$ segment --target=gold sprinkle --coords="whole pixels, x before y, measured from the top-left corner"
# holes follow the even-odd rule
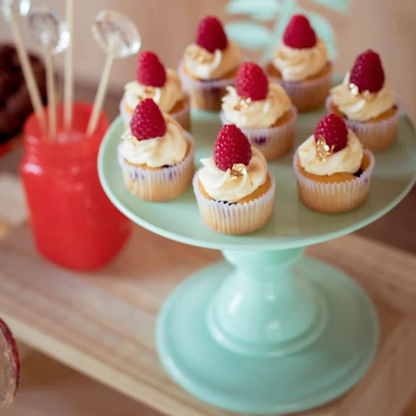
[[[327,160],[328,157],[332,155],[334,150],[334,146],[330,147],[326,142],[324,137],[322,136],[321,135],[316,143],[316,157],[319,162],[323,162]]]
[[[205,59],[202,55],[200,55],[195,59],[200,63],[204,63]]]
[[[122,139],[134,145],[135,146],[137,146],[138,142],[137,138],[133,135],[129,127],[122,135]]]
[[[236,177],[238,177],[247,174],[247,167],[242,163],[236,163],[238,164],[234,164],[231,170],[231,176]]]
[[[199,54],[196,50],[192,50],[187,53],[190,58],[193,59],[197,59],[197,58]]]
[[[362,94],[363,98],[368,102],[372,102],[376,98],[376,94],[374,94],[367,90],[364,90]]]
[[[276,57],[281,59],[284,60],[288,59],[288,55],[284,52],[286,51],[281,50],[278,52],[277,53]]]
[[[239,111],[239,110],[248,108],[251,102],[252,102],[251,98],[245,98],[247,99],[241,98],[240,98],[236,105],[232,108],[235,110]]]
[[[138,99],[141,101],[145,99],[150,97],[154,97],[155,93],[154,95],[155,88],[151,86],[145,86],[143,90],[143,93],[138,95]]]
[[[200,63],[205,63],[210,61],[210,57],[198,50],[192,50],[186,53],[192,60],[195,60]]]

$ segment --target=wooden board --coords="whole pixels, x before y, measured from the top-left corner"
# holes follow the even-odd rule
[[[157,312],[169,292],[184,278],[197,269],[220,259],[219,252],[186,246],[166,240],[137,227],[131,240],[119,258],[105,270],[90,274],[74,273],[56,267],[37,256],[26,225],[13,231],[0,244],[0,315],[6,319],[18,338],[41,352],[105,384],[166,414],[174,416],[224,416],[228,413],[205,405],[194,399],[170,381],[159,364],[154,345],[154,327]],[[376,303],[382,324],[382,346],[377,360],[370,373],[361,384],[341,399],[320,409],[302,414],[309,416],[394,416],[400,414],[416,386],[416,317],[414,313],[416,294],[416,260],[413,256],[356,236],[349,236],[331,242],[312,247],[307,254],[328,261],[356,277],[368,290]]]

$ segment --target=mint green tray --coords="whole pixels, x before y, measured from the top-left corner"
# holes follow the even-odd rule
[[[378,322],[373,305],[363,290],[344,273],[318,261],[302,257],[304,247],[345,235],[378,219],[401,201],[416,181],[416,136],[410,120],[403,114],[398,141],[388,150],[377,156],[370,197],[364,206],[350,213],[338,215],[322,215],[309,210],[298,200],[291,154],[268,165],[276,178],[276,205],[274,219],[263,229],[245,236],[227,236],[214,232],[203,224],[191,189],[174,201],[166,203],[148,203],[133,197],[124,187],[121,172],[117,163],[117,147],[123,127],[120,118],[115,121],[103,141],[98,160],[100,178],[105,191],[115,206],[136,223],[167,238],[192,245],[222,250],[227,261],[199,271],[185,281],[170,295],[159,316],[157,327],[157,348],[163,365],[172,378],[185,389],[202,400],[231,411],[259,414],[291,413],[317,406],[340,396],[365,375],[374,359],[379,337]],[[193,133],[197,142],[196,160],[211,154],[220,123],[217,114],[194,112],[193,117]],[[297,145],[310,135],[324,111],[300,115],[297,127]]]

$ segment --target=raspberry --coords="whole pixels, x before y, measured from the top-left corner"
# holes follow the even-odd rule
[[[371,50],[367,50],[367,51],[359,55],[356,59],[353,67],[351,71],[349,82],[357,86],[360,92],[365,91],[376,92],[382,89],[385,79],[383,67],[379,55],[375,52]]]
[[[317,42],[317,40],[315,32],[311,26],[309,20],[303,15],[298,14],[293,16],[289,22],[287,26],[283,36],[283,40],[284,44],[290,47],[298,49],[311,48],[315,46]]]
[[[148,98],[140,102],[137,106],[134,112],[130,125],[132,133],[138,140],[145,140],[163,136],[166,132],[166,124],[163,116],[157,104],[150,98]]]
[[[262,100],[265,99],[268,93],[268,80],[262,68],[258,65],[251,62],[247,62],[242,64],[238,71],[236,79],[236,89],[237,93],[240,97],[249,98],[254,101]]]
[[[251,159],[251,146],[247,138],[241,130],[236,125],[230,124],[222,127],[219,133],[214,146],[214,158],[216,165],[220,170],[225,171],[228,169],[232,169],[233,165],[240,163],[246,166],[248,165]]]
[[[325,139],[326,144],[336,152],[346,147],[348,140],[348,131],[347,127],[343,118],[335,114],[328,114],[321,119],[317,124],[314,134],[315,138],[315,141],[318,141],[321,136]]]
[[[166,72],[164,67],[155,53],[148,51],[144,51],[138,56],[138,61],[136,74],[136,78],[138,82],[142,85],[156,87],[163,87],[166,81]]]
[[[196,44],[205,49],[209,52],[213,53],[217,49],[223,50],[227,47],[228,43],[227,37],[222,24],[216,17],[212,16],[208,16],[201,20],[198,26]]]

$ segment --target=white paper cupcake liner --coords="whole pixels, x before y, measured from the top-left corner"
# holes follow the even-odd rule
[[[186,131],[190,131],[190,99],[191,98],[187,97],[186,104],[182,109],[174,113],[169,113]],[[120,114],[122,118],[124,125],[126,129],[130,126],[131,118],[132,120],[132,115],[126,110],[125,105],[125,100],[126,99],[122,98],[119,107]]]
[[[286,81],[281,78],[274,77],[268,74],[269,79],[283,86],[290,98],[293,104],[298,110],[300,112],[305,112],[317,110],[324,105],[332,84],[332,64],[331,66],[331,70],[326,74],[320,77],[314,79],[303,81]]]
[[[305,205],[314,210],[323,213],[338,213],[350,211],[360,206],[366,201],[370,189],[371,177],[374,167],[375,160],[373,154],[367,150],[363,152],[369,157],[370,163],[366,170],[360,176],[345,182],[333,183],[327,183],[315,181],[303,175],[298,166],[298,151],[295,152],[293,163],[298,185],[299,196]]]
[[[397,108],[394,114],[389,118],[374,122],[364,122],[355,120],[351,120],[346,117],[344,119],[349,129],[355,132],[355,133],[362,143],[364,147],[375,153],[381,152],[390,146],[394,142],[397,137],[398,133],[400,117],[400,108],[397,104]],[[326,103],[327,111],[332,112],[333,96],[328,96]]]
[[[252,145],[262,152],[266,159],[270,160],[279,158],[286,154],[292,147],[295,137],[296,122],[297,116],[297,111],[295,107],[290,108],[291,117],[290,120],[284,124],[275,127],[257,128],[241,128],[241,129],[247,137]],[[230,122],[222,110],[220,113],[220,118],[223,125],[230,124]]]
[[[120,167],[122,168],[124,181],[127,188],[133,195],[145,200],[158,202],[171,200],[179,196],[190,186],[194,172],[194,138],[189,134],[185,132],[185,137],[190,147],[184,160],[176,165],[154,170],[144,168],[132,165],[126,162],[120,151],[121,147],[121,142],[118,148],[118,159]]]
[[[273,215],[275,196],[275,178],[269,173],[271,184],[270,188],[265,194],[258,198],[242,204],[232,204],[225,202],[208,199],[201,192],[199,188],[199,177],[198,173],[194,176],[193,183],[194,191],[202,219],[206,225],[215,230],[222,233],[232,235],[245,234],[261,228],[268,223]]]
[[[226,93],[226,87],[235,84],[235,77],[231,78],[222,79],[206,80],[202,81],[193,79],[184,73],[182,62],[178,66],[178,74],[181,80],[183,88],[191,96],[191,106],[196,109],[210,111],[220,111],[222,102],[221,99]]]

